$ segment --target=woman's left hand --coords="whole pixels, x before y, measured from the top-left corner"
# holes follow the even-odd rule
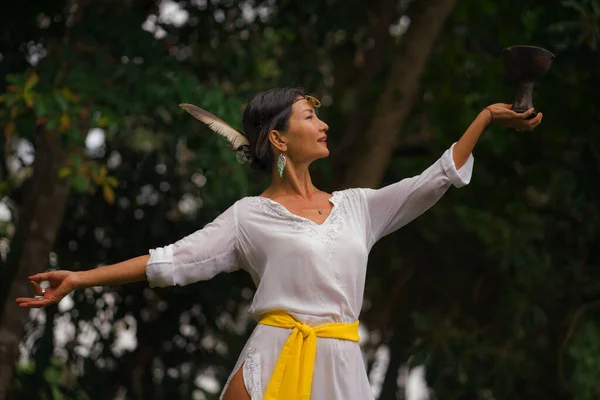
[[[482,112],[488,113],[491,117],[491,122],[502,126],[515,129],[519,131],[531,131],[541,123],[543,115],[540,111],[535,118],[527,120],[528,117],[533,113],[534,109],[532,108],[522,113],[517,113],[511,109],[512,105],[511,104],[497,103],[486,107]]]

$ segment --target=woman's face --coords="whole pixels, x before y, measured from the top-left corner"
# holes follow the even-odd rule
[[[292,105],[292,112],[289,121],[289,126],[287,132],[281,132],[281,136],[280,140],[283,142],[286,156],[290,158],[294,163],[309,163],[317,159],[324,158],[329,155],[329,149],[327,148],[326,133],[328,129],[328,125],[317,117],[315,110],[311,104],[303,97]]]

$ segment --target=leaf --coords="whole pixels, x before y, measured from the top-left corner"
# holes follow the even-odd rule
[[[98,127],[103,128],[105,128],[109,126],[110,124],[110,119],[108,116],[104,115],[97,121],[97,123]]]
[[[92,167],[91,170],[90,174],[95,183],[95,184],[99,185],[102,184],[103,180],[99,175],[96,164],[92,164],[91,167]]]
[[[46,126],[48,130],[54,130],[58,124],[58,118],[53,118],[51,119],[50,119]]]
[[[6,138],[10,138],[14,133],[16,129],[16,126],[14,121],[11,121],[7,123],[4,128],[4,135]]]
[[[54,92],[54,97],[60,108],[64,113],[69,107],[67,100],[57,91]]]
[[[14,93],[21,93],[22,90],[21,87],[20,87],[16,85],[8,85],[7,87],[7,91]]]
[[[47,106],[45,102],[44,102],[42,98],[39,98],[34,104],[34,111],[36,116],[39,117],[46,116],[48,113]]]
[[[6,81],[8,82],[15,85],[22,85],[23,83],[22,75],[13,74],[9,74],[8,76],[7,74]]]
[[[110,204],[114,204],[115,199],[115,195],[114,191],[111,186],[110,186],[106,184],[104,185],[103,186],[103,196],[106,201]]]
[[[72,174],[72,169],[68,167],[64,167],[60,169],[58,174],[59,178],[63,178],[67,177]]]
[[[84,121],[88,119],[90,114],[90,110],[87,108],[82,108],[79,112],[79,118]]]
[[[106,184],[111,186],[115,188],[118,186],[118,180],[114,177],[110,176],[106,178],[105,182]]]
[[[34,87],[36,86],[39,81],[39,77],[35,72],[30,75],[29,76],[24,86],[24,92],[28,92],[29,91]]]
[[[76,103],[79,99],[79,97],[72,92],[69,88],[63,88],[60,92],[65,99],[72,103]]]
[[[0,181],[0,196],[5,196],[10,187],[8,181]]]
[[[79,143],[79,142],[81,138],[80,133],[76,126],[75,125],[71,123],[70,127],[68,130],[68,139],[74,143]]]
[[[20,108],[17,106],[19,105],[16,105],[12,107],[10,111],[10,115],[12,119],[16,119],[17,117],[20,113]]]
[[[80,175],[78,175],[71,180],[71,184],[74,189],[78,192],[82,193],[86,191],[90,188],[90,184],[89,180],[85,177]]]
[[[71,126],[71,122],[69,116],[70,115],[64,114],[60,117],[59,124],[59,131],[63,132],[67,131],[70,127]]]
[[[4,97],[4,101],[7,107],[9,107],[16,103],[20,98],[18,95],[10,93],[6,93]]]
[[[78,169],[82,167],[82,161],[83,163],[82,157],[78,154],[70,154],[69,158],[68,159],[71,164]]]
[[[43,125],[47,124],[49,120],[48,118],[44,116],[45,117],[40,117],[36,118],[36,125]]]
[[[33,93],[29,91],[25,91],[23,94],[23,98],[25,103],[28,107],[33,107],[34,103],[33,97]]]

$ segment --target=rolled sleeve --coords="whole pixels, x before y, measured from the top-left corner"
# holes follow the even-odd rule
[[[162,287],[174,285],[174,273],[173,250],[173,244],[170,245],[149,250],[150,256],[146,269],[146,275],[150,287]]]
[[[446,150],[441,159],[442,166],[448,178],[453,185],[458,188],[465,186],[469,184],[472,176],[474,162],[474,158],[471,153],[464,165],[459,169],[457,169],[452,156],[453,149],[456,144],[455,142],[450,148]]]

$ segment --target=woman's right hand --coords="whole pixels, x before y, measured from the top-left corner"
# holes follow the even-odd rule
[[[45,295],[41,298],[17,298],[16,301],[20,307],[27,308],[39,308],[58,303],[67,295],[77,288],[76,272],[62,270],[40,273],[29,277],[30,283],[33,285],[36,295],[42,296],[42,289],[39,282],[47,281],[51,284],[45,288]]]

